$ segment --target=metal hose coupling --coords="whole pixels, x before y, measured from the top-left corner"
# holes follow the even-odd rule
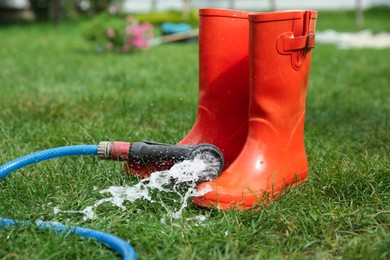
[[[124,161],[135,164],[153,164],[155,165],[161,163],[162,169],[167,163],[172,164],[187,160],[192,160],[196,158],[200,159],[206,162],[212,169],[216,173],[215,177],[222,172],[224,164],[224,158],[222,152],[214,145],[205,143],[197,145],[174,145],[149,141],[145,141],[141,142],[100,142],[98,146],[98,156],[100,159]]]

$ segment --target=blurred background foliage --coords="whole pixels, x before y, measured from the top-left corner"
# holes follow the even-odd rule
[[[85,17],[90,17],[106,11],[110,5],[115,5],[120,6],[124,0],[22,0],[18,1],[6,0],[0,0],[0,23],[11,23],[23,21],[51,21],[58,24],[64,21],[75,20]]]
[[[141,12],[122,11],[121,8],[127,0],[19,0],[28,2],[30,7],[27,10],[30,14],[28,21],[52,22],[56,24],[64,22],[85,22],[90,23],[90,27],[96,27],[102,23],[116,23],[115,20],[123,20],[129,13],[140,22],[146,22],[150,23],[157,28],[164,22],[179,23],[186,23],[196,28],[198,24],[197,8],[191,8],[190,4],[185,5],[190,0],[182,0],[182,9],[159,11],[151,5],[149,11]],[[390,13],[390,6],[371,6],[365,9],[356,4],[355,9],[345,10],[331,10],[333,11],[320,10],[320,18],[316,28],[322,31],[322,27],[331,28],[337,31],[350,31],[354,26],[356,30],[370,29],[377,33],[376,28],[382,28],[383,23],[389,23]],[[0,0],[0,23],[14,23],[16,18],[6,21],[5,18],[14,15],[21,11],[14,8],[10,8],[5,5],[18,2],[11,0]],[[110,6],[116,6],[120,12],[114,17],[110,16],[107,12]],[[152,2],[159,2],[157,0],[148,2]]]
[[[52,20],[57,23],[66,20],[78,18],[85,15],[89,16],[98,14],[106,11],[111,4],[118,4],[118,1],[108,0],[69,0],[65,1],[59,0],[29,0],[31,8],[36,15],[36,19],[45,21]]]
[[[147,22],[151,24],[157,28],[154,35],[158,35],[161,33],[157,30],[164,22],[179,23],[187,23],[194,27],[198,27],[198,11],[196,10],[191,11],[189,16],[183,16],[182,12],[175,10],[171,10],[167,11],[156,11],[141,13],[132,14],[132,17],[140,22],[140,23]],[[99,38],[102,30],[102,28],[106,28],[111,27],[115,28],[122,24],[124,20],[128,14],[124,13],[120,13],[113,15],[108,12],[103,12],[96,15],[92,18],[87,20],[82,23],[82,31],[84,36],[89,40],[94,40]]]
[[[13,7],[8,0],[0,0],[0,24],[28,23],[35,22],[47,22],[57,24],[65,22],[81,22],[84,34],[88,38],[93,38],[97,36],[93,34],[93,29],[105,27],[110,24],[114,26],[121,23],[129,13],[122,10],[124,0],[32,0],[28,0],[30,7],[28,8]],[[141,12],[131,13],[132,17],[141,23],[146,22],[150,23],[157,28],[165,22],[178,23],[186,23],[196,28],[198,24],[198,13],[197,9],[192,9],[188,11],[180,10],[166,10],[162,11],[152,10],[148,12]],[[109,12],[110,7],[115,7],[119,11],[114,15]]]

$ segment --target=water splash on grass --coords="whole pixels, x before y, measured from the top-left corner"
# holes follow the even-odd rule
[[[95,209],[104,203],[110,203],[126,211],[125,203],[131,203],[139,200],[143,200],[161,205],[167,211],[167,217],[178,219],[182,216],[183,212],[188,205],[188,201],[193,197],[202,195],[210,191],[206,188],[201,190],[196,189],[199,182],[211,179],[217,177],[217,162],[209,158],[196,158],[192,160],[186,160],[176,164],[169,170],[152,173],[148,178],[143,179],[135,185],[131,186],[112,186],[99,192],[103,194],[110,193],[111,197],[101,199],[91,206],[86,207],[83,211],[66,211],[60,210],[57,206],[54,210],[54,214],[63,213],[78,213],[84,215],[84,220],[97,218],[97,214],[95,213]],[[169,194],[178,198],[177,203],[178,207],[173,209],[167,205],[161,200],[154,199],[155,191],[162,193]],[[204,222],[204,216],[198,216],[190,219],[202,219]],[[165,223],[165,218],[161,220]]]

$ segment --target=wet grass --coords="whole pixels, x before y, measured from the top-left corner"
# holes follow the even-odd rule
[[[103,205],[97,209],[98,219],[85,221],[77,214],[53,214],[53,207],[58,206],[64,210],[81,210],[102,198],[98,191],[112,185],[126,185],[137,181],[121,172],[121,164],[98,161],[94,158],[65,158],[42,163],[19,170],[0,181],[0,216],[23,220],[47,220],[96,229],[114,234],[130,242],[141,259],[278,259],[282,258],[293,259],[309,258],[386,259],[390,258],[390,168],[389,164],[390,130],[390,82],[389,65],[390,49],[378,50],[339,50],[334,45],[317,44],[314,51],[308,96],[305,138],[310,167],[309,181],[283,196],[269,207],[257,212],[230,212],[198,208],[192,205],[186,210],[182,219],[160,223],[166,212],[160,205],[143,202],[126,204],[127,210],[123,211],[113,206]],[[176,44],[161,46],[132,55],[97,54],[81,38],[77,27],[70,25],[55,27],[48,25],[0,27],[2,43],[0,50],[0,146],[0,164],[34,151],[62,145],[79,144],[94,144],[102,140],[124,140],[139,141],[145,139],[174,143],[181,139],[191,127],[196,114],[197,96],[197,44]],[[116,257],[114,253],[92,240],[60,236],[31,227],[17,227],[0,230],[0,259],[48,259],[52,258],[83,259],[112,259]],[[199,225],[185,219],[202,214],[208,219]],[[168,206],[176,207],[172,201]]]

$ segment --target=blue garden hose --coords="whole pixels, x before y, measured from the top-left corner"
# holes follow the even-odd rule
[[[31,164],[55,158],[68,156],[85,155],[97,155],[98,145],[77,145],[75,146],[66,146],[60,147],[44,150],[27,155],[19,158],[0,166],[0,180],[6,176],[10,173],[23,167]]]
[[[49,149],[33,153],[19,158],[0,166],[0,180],[12,172],[28,165],[42,161],[60,157],[80,155],[98,155],[98,145],[77,145],[75,146],[67,146]],[[76,234],[82,237],[86,237],[93,238],[109,247],[120,254],[125,260],[136,259],[136,254],[132,247],[125,241],[113,235],[99,231],[80,227],[72,226],[68,227],[59,223],[36,221],[35,223],[39,228],[50,229],[57,233],[67,234],[68,233]],[[0,217],[0,228],[15,225],[30,225],[33,223],[26,221],[19,221],[3,218]]]

